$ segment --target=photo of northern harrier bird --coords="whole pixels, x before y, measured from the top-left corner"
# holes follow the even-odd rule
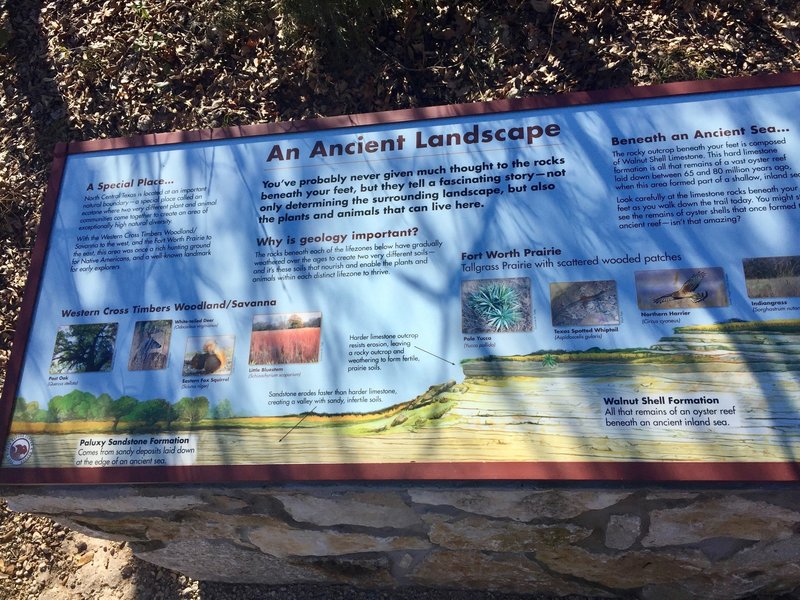
[[[706,266],[689,268],[635,271],[635,279],[638,307],[643,310],[705,309],[709,308],[730,306],[725,273],[721,267]]]
[[[696,291],[699,286],[706,275],[706,271],[696,271],[686,280],[680,288],[672,292],[653,299],[652,302],[657,304],[670,301],[690,299],[695,303],[705,300],[708,296],[708,291],[698,292]]]

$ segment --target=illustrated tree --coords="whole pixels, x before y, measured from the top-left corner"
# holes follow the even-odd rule
[[[140,422],[148,429],[154,429],[157,423],[162,421],[165,422],[167,428],[170,428],[172,423],[178,416],[177,412],[173,406],[167,401],[163,399],[152,399],[137,404],[130,415],[131,419]]]
[[[234,413],[232,405],[229,399],[226,398],[219,402],[212,410],[212,418],[218,420],[225,419],[229,419],[234,417]]]
[[[63,396],[57,395],[52,397],[48,403],[47,414],[48,412],[48,421],[53,423],[65,420],[65,410],[62,402]]]
[[[90,372],[107,371],[111,369],[113,359],[114,347],[117,331],[117,323],[78,325],[62,328],[57,332],[51,371],[56,373],[73,372]]]
[[[15,420],[22,421],[27,421],[27,412],[29,404],[23,397],[17,397],[14,408],[13,417],[11,417]]]
[[[88,418],[92,420],[97,420],[106,419],[111,416],[110,409],[113,400],[110,395],[106,393],[102,393],[94,399],[89,408],[88,413]]]
[[[207,397],[202,396],[196,397],[185,397],[180,399],[175,406],[180,419],[188,421],[192,425],[203,419],[208,414],[209,408],[209,401]]]
[[[51,398],[48,404],[48,419],[52,422],[59,422],[67,420],[88,420],[94,408],[96,397],[91,393],[78,390],[72,390],[68,394],[55,396]]]
[[[124,395],[117,399],[111,401],[108,409],[108,413],[113,419],[113,424],[112,429],[115,433],[121,419],[134,413],[135,409],[139,402],[136,398]]]
[[[290,329],[295,329],[303,327],[303,320],[300,316],[296,314],[292,314],[288,320],[288,325]]]
[[[34,401],[29,402],[20,396],[16,401],[14,410],[13,419],[17,421],[30,422],[38,422],[47,420],[47,411],[40,409],[38,402]]]
[[[171,429],[173,422],[179,418],[179,414],[175,408],[176,407],[165,400],[166,406],[164,409],[164,420],[166,423],[167,429]]]
[[[47,422],[47,411],[41,408],[38,402],[33,401],[28,404],[27,414],[29,422]]]

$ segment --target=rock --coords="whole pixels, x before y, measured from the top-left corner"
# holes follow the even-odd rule
[[[783,539],[793,535],[793,529],[800,521],[800,513],[773,505],[763,501],[752,501],[736,496],[723,496],[679,508],[651,511],[649,533],[641,540],[644,547],[656,547],[693,544],[706,539],[717,537],[728,537],[751,540]]]
[[[94,552],[88,552],[75,558],[75,566],[79,568],[89,563],[93,560],[94,556]]]
[[[448,589],[480,589],[498,591],[514,591],[525,590],[526,594],[566,595],[571,594],[589,594],[599,597],[613,597],[613,595],[596,588],[590,584],[586,585],[554,577],[533,561],[521,556],[496,554],[471,551],[462,552],[446,550],[430,553],[408,576],[409,581],[417,585]]]
[[[57,515],[68,513],[80,514],[93,512],[126,513],[135,513],[155,511],[163,512],[170,511],[185,510],[205,503],[202,499],[193,495],[170,495],[144,494],[133,488],[115,488],[97,487],[77,489],[51,488],[36,493],[22,493],[9,496],[7,502],[10,509],[19,512],[31,512]]]
[[[275,585],[303,581],[325,581],[327,576],[312,566],[292,563],[221,540],[185,540],[164,545],[164,547],[152,550],[142,549],[136,554],[142,559],[168,569],[180,570],[189,577],[202,580],[244,584],[249,583],[268,583]]]
[[[333,494],[330,498],[323,498],[307,494],[275,494],[275,498],[279,500],[294,520],[322,526],[341,525],[345,524],[376,528],[406,528],[421,524],[420,518],[396,493],[370,492],[346,492]]]
[[[623,554],[593,553],[577,546],[536,549],[534,553],[536,559],[544,564],[553,572],[560,573],[586,581],[608,589],[628,590],[637,588],[650,584],[671,584],[696,575],[709,566],[709,562],[699,551],[689,550],[674,552],[631,551]]]
[[[551,546],[570,545],[590,536],[591,531],[571,524],[532,525],[511,521],[498,521],[476,516],[472,516],[449,522],[442,515],[430,515],[425,520],[430,524],[429,537],[432,543],[445,548],[456,550],[481,550],[497,552],[531,552],[543,545]]]
[[[409,491],[413,503],[441,506],[451,506],[466,512],[501,518],[508,518],[518,521],[530,521],[538,519],[559,519],[572,518],[591,510],[598,510],[612,506],[631,495],[631,492],[601,491],[576,491],[548,490],[544,491],[504,490],[481,491],[475,490],[449,490],[445,491],[421,489],[417,488]]]
[[[641,532],[641,519],[636,515],[611,515],[606,530],[605,545],[610,548],[619,550],[626,549],[635,543]]]
[[[247,536],[250,542],[266,554],[277,557],[300,556],[334,556],[370,552],[389,552],[397,550],[415,550],[428,549],[430,545],[427,540],[405,536],[396,537],[392,536],[385,537],[373,536],[361,533],[348,533],[333,531],[317,531],[293,529],[282,525],[273,525],[254,528]]]

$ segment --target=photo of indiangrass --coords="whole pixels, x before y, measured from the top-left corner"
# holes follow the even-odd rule
[[[64,325],[58,328],[49,373],[54,374],[97,372],[107,372],[112,370],[118,327],[118,323],[100,323],[94,324]]]
[[[553,327],[575,326],[616,325],[620,324],[619,308],[616,281],[612,280],[600,280],[596,281],[560,282],[550,284],[551,312]]]
[[[503,279],[468,280],[462,281],[461,292],[462,332],[466,334],[476,333],[530,332],[533,328],[531,304],[530,278],[505,278]]]
[[[306,313],[286,313],[263,315],[256,315],[253,320],[249,360],[249,365],[298,364],[319,362],[320,349],[322,312],[308,312]]]
[[[172,331],[172,320],[155,320],[153,321],[139,321],[135,323],[128,363],[128,370],[157,370],[166,368]]]
[[[748,258],[742,260],[748,298],[767,298],[800,297],[800,256]]]
[[[231,373],[233,366],[233,359],[235,340],[235,336],[230,335],[190,337],[187,341],[184,357],[182,374],[185,376],[222,375]]]

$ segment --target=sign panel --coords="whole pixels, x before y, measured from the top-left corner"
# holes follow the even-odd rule
[[[800,426],[800,239],[797,234],[800,172],[800,77],[789,75],[390,113],[220,131],[72,144],[56,162],[19,335],[3,398],[6,415],[2,478],[13,483],[424,478],[691,479],[797,479]]]

